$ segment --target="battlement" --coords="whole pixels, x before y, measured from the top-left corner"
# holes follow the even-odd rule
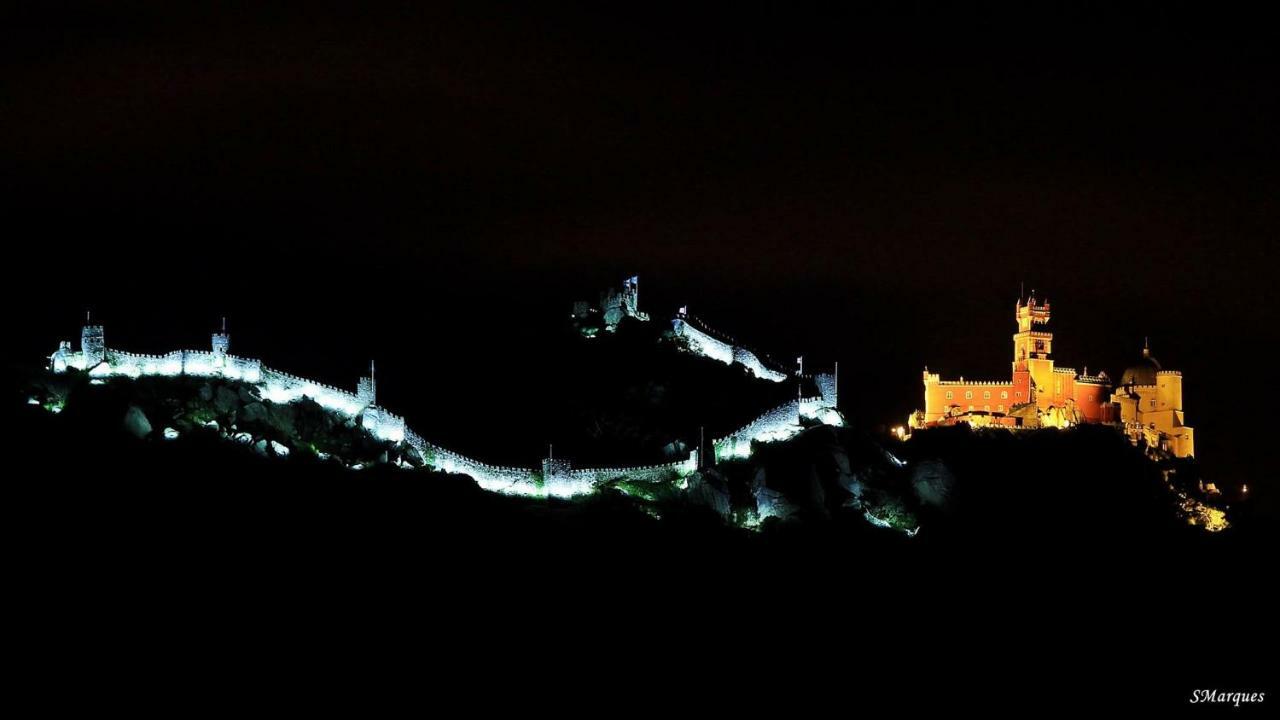
[[[158,360],[164,360],[181,358],[186,351],[180,350],[174,351],[164,354],[155,354],[135,353],[113,349],[107,349],[108,356],[114,359]]]
[[[755,419],[729,434],[712,440],[713,455],[716,459],[745,458],[750,456],[752,442],[775,442],[789,439],[802,432],[800,421],[802,417],[837,426],[843,422],[834,408],[828,405],[822,396],[808,396],[785,402],[763,413]]]
[[[1161,370],[1156,373],[1157,376],[1176,376],[1181,377],[1182,374],[1181,371],[1175,370]]]
[[[311,380],[288,372],[264,366],[262,370],[265,378],[265,382],[280,381],[302,385],[337,394],[350,397],[352,401],[356,401],[356,394],[349,390],[318,381]]]
[[[377,405],[372,365],[369,376],[360,378],[355,392],[263,365],[261,360],[228,355],[229,335],[215,332],[210,350],[177,350],[162,354],[146,354],[106,349],[101,344],[102,326],[87,326],[81,336],[87,351],[70,352],[70,341],[61,341],[49,364],[56,374],[71,368],[90,370],[94,376],[168,376],[227,377],[255,385],[265,401],[290,404],[306,396],[323,406],[359,420],[362,427],[376,437],[389,442],[403,442],[420,454],[425,465],[438,470],[467,474],[486,490],[519,495],[570,497],[595,491],[599,485],[624,478],[644,482],[658,482],[686,476],[699,469],[699,450],[690,451],[688,458],[665,463],[633,466],[574,468],[569,460],[546,458],[540,468],[488,464],[429,442],[408,427],[405,418]],[[793,399],[766,412],[724,438],[711,442],[716,457],[750,455],[750,443],[784,440],[800,432],[802,417],[837,425],[843,422],[836,410],[836,373],[819,373],[811,376],[822,394]],[[766,366],[759,356],[741,346],[726,344],[725,363],[741,362],[756,375],[779,382],[789,376]],[[636,283],[634,276],[624,285],[630,309],[634,310]],[[689,328],[714,343],[723,343],[689,324]],[[97,349],[98,361],[90,363]],[[683,312],[677,320],[689,318]]]
[[[672,322],[675,335],[685,338],[691,352],[731,365],[736,362],[744,366],[757,377],[775,382],[781,382],[787,379],[788,373],[780,369],[782,365],[764,353],[758,352],[742,344],[730,335],[716,330],[704,321],[690,314],[682,308]]]
[[[1021,297],[1017,300],[1015,307],[1017,309],[1034,313],[1048,313],[1050,310],[1050,303],[1047,299],[1038,305],[1034,293],[1024,303]]]

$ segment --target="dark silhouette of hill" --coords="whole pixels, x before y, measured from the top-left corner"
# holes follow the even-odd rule
[[[563,317],[552,320],[529,319],[526,326],[508,336],[493,339],[493,348],[475,354],[477,363],[489,363],[489,370],[473,371],[468,375],[489,378],[480,387],[439,377],[423,377],[418,386],[387,400],[423,436],[452,449],[491,462],[525,466],[536,465],[553,443],[558,456],[569,457],[577,466],[647,464],[684,457],[698,443],[699,427],[705,427],[707,439],[729,433],[771,408],[796,397],[795,383],[774,383],[753,378],[741,368],[679,352],[661,338],[670,325],[660,318],[645,323],[626,318],[616,333],[583,339]]]
[[[814,427],[787,443],[760,447],[750,461],[721,464],[704,482],[724,486],[735,505],[750,502],[753,483],[766,483],[791,506],[790,520],[766,519],[756,532],[733,527],[704,502],[667,495],[648,503],[612,490],[578,501],[513,498],[480,491],[469,478],[378,464],[358,472],[296,452],[286,459],[264,457],[209,430],[166,442],[157,432],[143,441],[124,430],[125,410],[165,384],[125,383],[97,386],[57,416],[27,402],[21,379],[5,393],[4,414],[11,468],[4,484],[24,595],[42,598],[42,612],[61,618],[65,632],[102,632],[101,618],[121,626],[202,620],[213,631],[228,624],[267,633],[277,612],[318,628],[349,612],[394,635],[404,628],[378,623],[387,608],[419,615],[433,627],[465,618],[472,631],[511,632],[511,623],[556,623],[560,633],[619,627],[680,629],[712,642],[728,636],[752,639],[772,664],[787,658],[807,668],[811,651],[777,647],[779,638],[808,638],[916,664],[922,639],[959,643],[975,652],[1017,627],[1049,623],[1021,641],[1042,650],[1124,634],[1153,657],[1162,646],[1181,661],[1145,665],[1131,683],[1178,699],[1201,683],[1243,678],[1228,652],[1243,642],[1242,630],[1268,619],[1265,524],[1237,511],[1231,530],[1212,536],[1177,520],[1156,466],[1106,428],[1034,433],[931,431],[902,444],[853,429]],[[854,480],[864,495],[896,498],[921,522],[918,536],[872,526],[849,501]],[[934,495],[920,492],[917,468],[933,463],[947,469],[951,484],[925,473]],[[351,452],[379,451],[353,443]],[[1208,665],[1192,659],[1214,652]]]

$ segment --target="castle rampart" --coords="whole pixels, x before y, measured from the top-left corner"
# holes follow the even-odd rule
[[[699,470],[699,450],[691,451],[687,458],[667,463],[637,466],[573,468],[569,460],[547,458],[540,468],[493,465],[469,457],[427,441],[407,426],[405,419],[376,404],[376,388],[371,367],[354,392],[263,365],[260,360],[228,355],[230,340],[226,332],[212,334],[211,350],[180,350],[154,355],[115,350],[98,343],[104,338],[101,326],[90,326],[82,334],[82,351],[71,351],[69,342],[63,341],[50,359],[50,368],[58,374],[70,369],[87,370],[94,378],[160,376],[219,377],[254,384],[264,400],[284,404],[308,398],[327,409],[354,418],[375,437],[388,442],[403,442],[419,454],[426,468],[468,475],[483,489],[502,493],[549,497],[569,497],[595,492],[599,487],[624,479],[640,482],[663,482],[685,477]],[[836,425],[843,423],[836,409],[836,374],[822,373],[812,377],[821,395],[794,399],[773,408],[731,434],[713,442],[714,458],[749,457],[752,442],[786,440],[801,431],[801,417]],[[765,365],[755,353],[690,327],[690,334],[728,364],[738,361],[759,377],[779,382],[788,376]]]
[[[778,364],[768,357],[749,348],[730,336],[715,330],[702,320],[682,310],[672,321],[673,331],[678,336],[684,338],[691,352],[731,365],[735,363],[740,364],[756,377],[774,382],[783,382],[794,374],[778,369]]]

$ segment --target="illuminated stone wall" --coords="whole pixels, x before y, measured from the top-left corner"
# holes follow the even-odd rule
[[[679,316],[673,320],[673,329],[676,335],[685,339],[690,352],[731,365],[734,361],[734,349],[732,343],[724,341],[705,332],[694,325],[685,318]]]
[[[278,403],[288,403],[307,397],[324,407],[351,416],[358,414],[365,406],[354,392],[328,385],[270,368],[262,367],[260,387],[263,398]]]
[[[829,373],[806,374],[798,376],[806,380],[812,381],[817,388],[821,398],[825,406],[834,409],[838,407],[838,383],[837,376],[835,372]]]
[[[822,396],[814,396],[786,402],[764,413],[752,421],[727,436],[712,440],[715,461],[750,457],[752,442],[777,442],[792,438],[803,430],[800,419],[812,420],[833,426],[843,426],[843,419],[835,408]]]
[[[655,482],[668,481],[688,476],[698,469],[697,449],[691,451],[686,459],[664,464],[611,468],[586,468],[570,470],[570,474],[576,481],[597,485],[624,479],[640,482]]]
[[[733,361],[746,367],[751,373],[757,377],[775,382],[782,382],[788,377],[785,373],[766,367],[760,359],[752,352],[740,346],[733,346]]]
[[[775,382],[781,382],[787,379],[787,374],[770,367],[754,352],[738,343],[728,336],[716,332],[700,321],[687,314],[682,314],[673,319],[673,330],[677,336],[684,338],[690,351],[696,354],[723,362],[730,365],[736,363],[743,365],[747,370],[757,377]]]
[[[698,471],[698,452],[694,449],[685,459],[663,464],[637,466],[573,468],[567,459],[545,460],[540,468],[492,465],[430,443],[407,427],[404,418],[370,402],[374,399],[372,377],[364,378],[356,393],[261,365],[261,361],[226,354],[230,339],[224,334],[214,334],[211,351],[180,350],[161,355],[138,354],[101,347],[101,361],[88,369],[93,377],[191,376],[235,379],[254,385],[264,400],[283,404],[297,401],[305,397],[330,410],[359,420],[362,427],[381,440],[406,443],[420,455],[424,465],[435,470],[468,475],[483,489],[496,492],[541,497],[572,497],[596,492],[601,486],[624,479],[636,482],[674,482]],[[835,408],[834,375],[814,378],[823,394],[789,401],[765,413],[727,437],[712,441],[716,458],[748,457],[751,443],[789,439],[801,430],[799,416],[834,425],[843,424]],[[760,377],[780,382],[787,376],[764,366],[754,353],[719,340],[690,326],[691,345],[704,339],[708,353],[728,364],[739,362]],[[59,374],[70,368],[85,370],[86,352],[70,350],[70,342],[63,342],[50,358],[50,368]],[[93,326],[82,337],[89,347],[89,359],[99,358],[96,341],[102,337],[101,327]]]
[[[469,475],[483,489],[488,491],[527,495],[541,495],[541,470],[534,468],[491,465],[465,456],[429,442],[410,429],[405,429],[404,441],[418,452],[427,467],[445,472]]]
[[[603,485],[623,479],[639,482],[657,482],[672,481],[697,471],[697,451],[691,451],[687,459],[666,464],[604,468],[573,468],[569,460],[545,458],[540,468],[492,465],[430,443],[411,430],[403,430],[403,440],[418,452],[426,466],[436,470],[470,476],[485,490],[507,494],[541,497],[573,497],[594,493]]]
[[[87,325],[82,328],[81,342],[82,368],[92,368],[104,360],[106,347],[103,327],[99,325]]]
[[[225,332],[212,333],[211,340],[212,354],[219,359],[226,357],[229,353],[230,343],[229,334]]]
[[[288,403],[307,397],[326,408],[360,420],[363,427],[380,439],[397,442],[404,438],[405,426],[403,418],[371,403],[371,378],[362,378],[368,386],[364,397],[350,391],[262,366],[260,360],[225,354],[230,341],[225,334],[213,334],[210,351],[179,350],[160,355],[141,354],[97,346],[103,335],[101,326],[91,326],[82,331],[82,343],[89,351],[71,352],[69,342],[63,342],[49,360],[51,369],[58,374],[72,368],[88,371],[94,378],[158,376],[218,377],[246,382],[257,386],[263,399],[278,403]]]

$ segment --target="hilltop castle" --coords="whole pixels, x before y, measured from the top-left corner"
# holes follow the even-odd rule
[[[587,337],[592,337],[598,334],[600,327],[611,333],[615,331],[623,318],[629,317],[642,321],[649,321],[649,315],[639,310],[638,303],[638,275],[624,279],[622,289],[609,288],[601,293],[598,305],[593,305],[587,301],[576,301],[573,306],[572,316],[582,334]]]
[[[1019,298],[1014,308],[1017,331],[1013,336],[1013,356],[1010,379],[990,381],[942,380],[938,373],[922,372],[925,407],[912,414],[909,425],[914,428],[961,423],[1012,428],[1063,427],[1084,423],[1118,424],[1135,443],[1140,440],[1177,458],[1194,455],[1193,429],[1183,423],[1181,372],[1162,369],[1146,346],[1140,361],[1126,370],[1113,393],[1111,380],[1104,371],[1092,376],[1072,368],[1056,367],[1053,357],[1053,334],[1049,329],[1051,308],[1049,301],[1038,302],[1033,293],[1027,301]]]

